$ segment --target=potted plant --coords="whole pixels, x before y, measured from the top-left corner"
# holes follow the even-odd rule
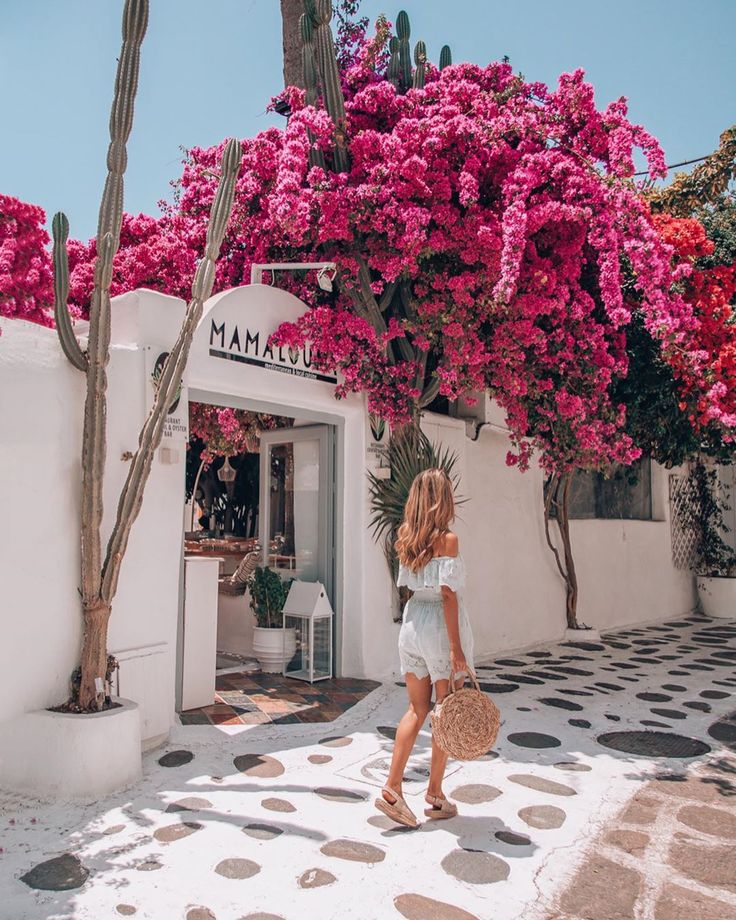
[[[262,670],[267,673],[282,673],[286,662],[290,661],[296,650],[296,634],[293,628],[283,629],[283,610],[293,578],[284,582],[277,572],[267,567],[257,567],[250,583],[250,605],[256,618],[257,625],[254,629],[253,650]]]
[[[736,618],[736,551],[722,539],[729,531],[723,515],[730,510],[724,486],[719,483],[716,468],[708,468],[700,461],[694,465],[690,475],[690,522],[695,534],[695,551],[694,568],[698,593],[703,612],[712,617]]]

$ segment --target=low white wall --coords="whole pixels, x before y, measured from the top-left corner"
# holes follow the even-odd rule
[[[3,483],[2,518],[0,537],[0,722],[62,701],[68,696],[69,675],[77,662],[81,631],[79,596],[79,508],[81,431],[85,377],[71,366],[61,352],[55,332],[27,322],[0,318],[0,417],[3,431],[0,440],[0,479]]]
[[[141,733],[138,705],[126,699],[117,699],[117,708],[88,715],[79,715],[41,710],[24,714],[0,723],[0,783],[4,789],[54,801],[77,800],[93,802],[104,796],[126,789],[138,781],[142,773],[141,755]]]
[[[73,368],[62,354],[55,331],[22,321],[2,319],[0,347],[0,417],[3,421],[0,473],[5,484],[3,526],[0,532],[0,590],[2,594],[0,660],[0,722],[65,701],[70,673],[78,663],[81,638],[79,516],[84,375]],[[140,514],[131,534],[110,622],[109,649],[125,660],[148,656],[152,646],[156,651],[156,670],[132,667],[129,679],[121,672],[120,685],[140,707],[144,741],[166,736],[174,718],[175,659],[182,538],[181,506],[185,458],[183,441],[171,454],[156,454]],[[108,448],[104,486],[103,549],[115,518],[119,494],[130,464],[122,455],[136,450],[138,433],[148,410],[144,350],[127,342],[131,338],[158,347],[170,346],[184,310],[184,302],[143,291],[113,299],[113,343],[108,371]]]

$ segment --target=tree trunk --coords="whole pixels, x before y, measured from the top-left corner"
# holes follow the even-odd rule
[[[547,544],[554,555],[557,567],[565,584],[566,594],[566,621],[568,629],[582,629],[589,628],[577,621],[578,584],[570,536],[568,505],[570,487],[572,479],[572,472],[552,474],[548,482],[544,505],[544,521]],[[553,509],[557,526],[562,543],[563,559],[551,538],[549,524]]]
[[[578,585],[571,543],[569,523],[568,500],[572,474],[567,472],[562,478],[561,486],[562,490],[561,500],[558,504],[556,520],[559,532],[562,540],[566,573],[566,613],[567,627],[573,629],[580,628],[577,618]]]
[[[295,86],[304,87],[304,82],[302,70],[301,49],[300,18],[304,10],[303,0],[280,0],[282,23],[283,49],[283,64],[284,86]]]
[[[83,614],[84,620],[84,632],[81,659],[81,682],[79,690],[79,705],[82,710],[89,711],[101,708],[105,694],[105,681],[107,669],[107,628],[112,606],[98,601],[93,606],[85,607]],[[102,681],[99,691],[96,682],[98,678]]]

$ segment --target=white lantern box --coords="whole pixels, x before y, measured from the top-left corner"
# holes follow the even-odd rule
[[[295,580],[292,584],[283,611],[283,622],[284,636],[288,635],[290,630],[294,630],[296,637],[296,650],[292,657],[284,659],[284,676],[312,682],[332,678],[332,634],[334,613],[323,585],[319,582],[310,582]]]

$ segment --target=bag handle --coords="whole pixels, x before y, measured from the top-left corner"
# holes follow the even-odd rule
[[[455,683],[455,672],[451,668],[448,695],[456,692]],[[478,692],[482,692],[477,679],[475,672],[469,668],[468,673],[470,679]]]

